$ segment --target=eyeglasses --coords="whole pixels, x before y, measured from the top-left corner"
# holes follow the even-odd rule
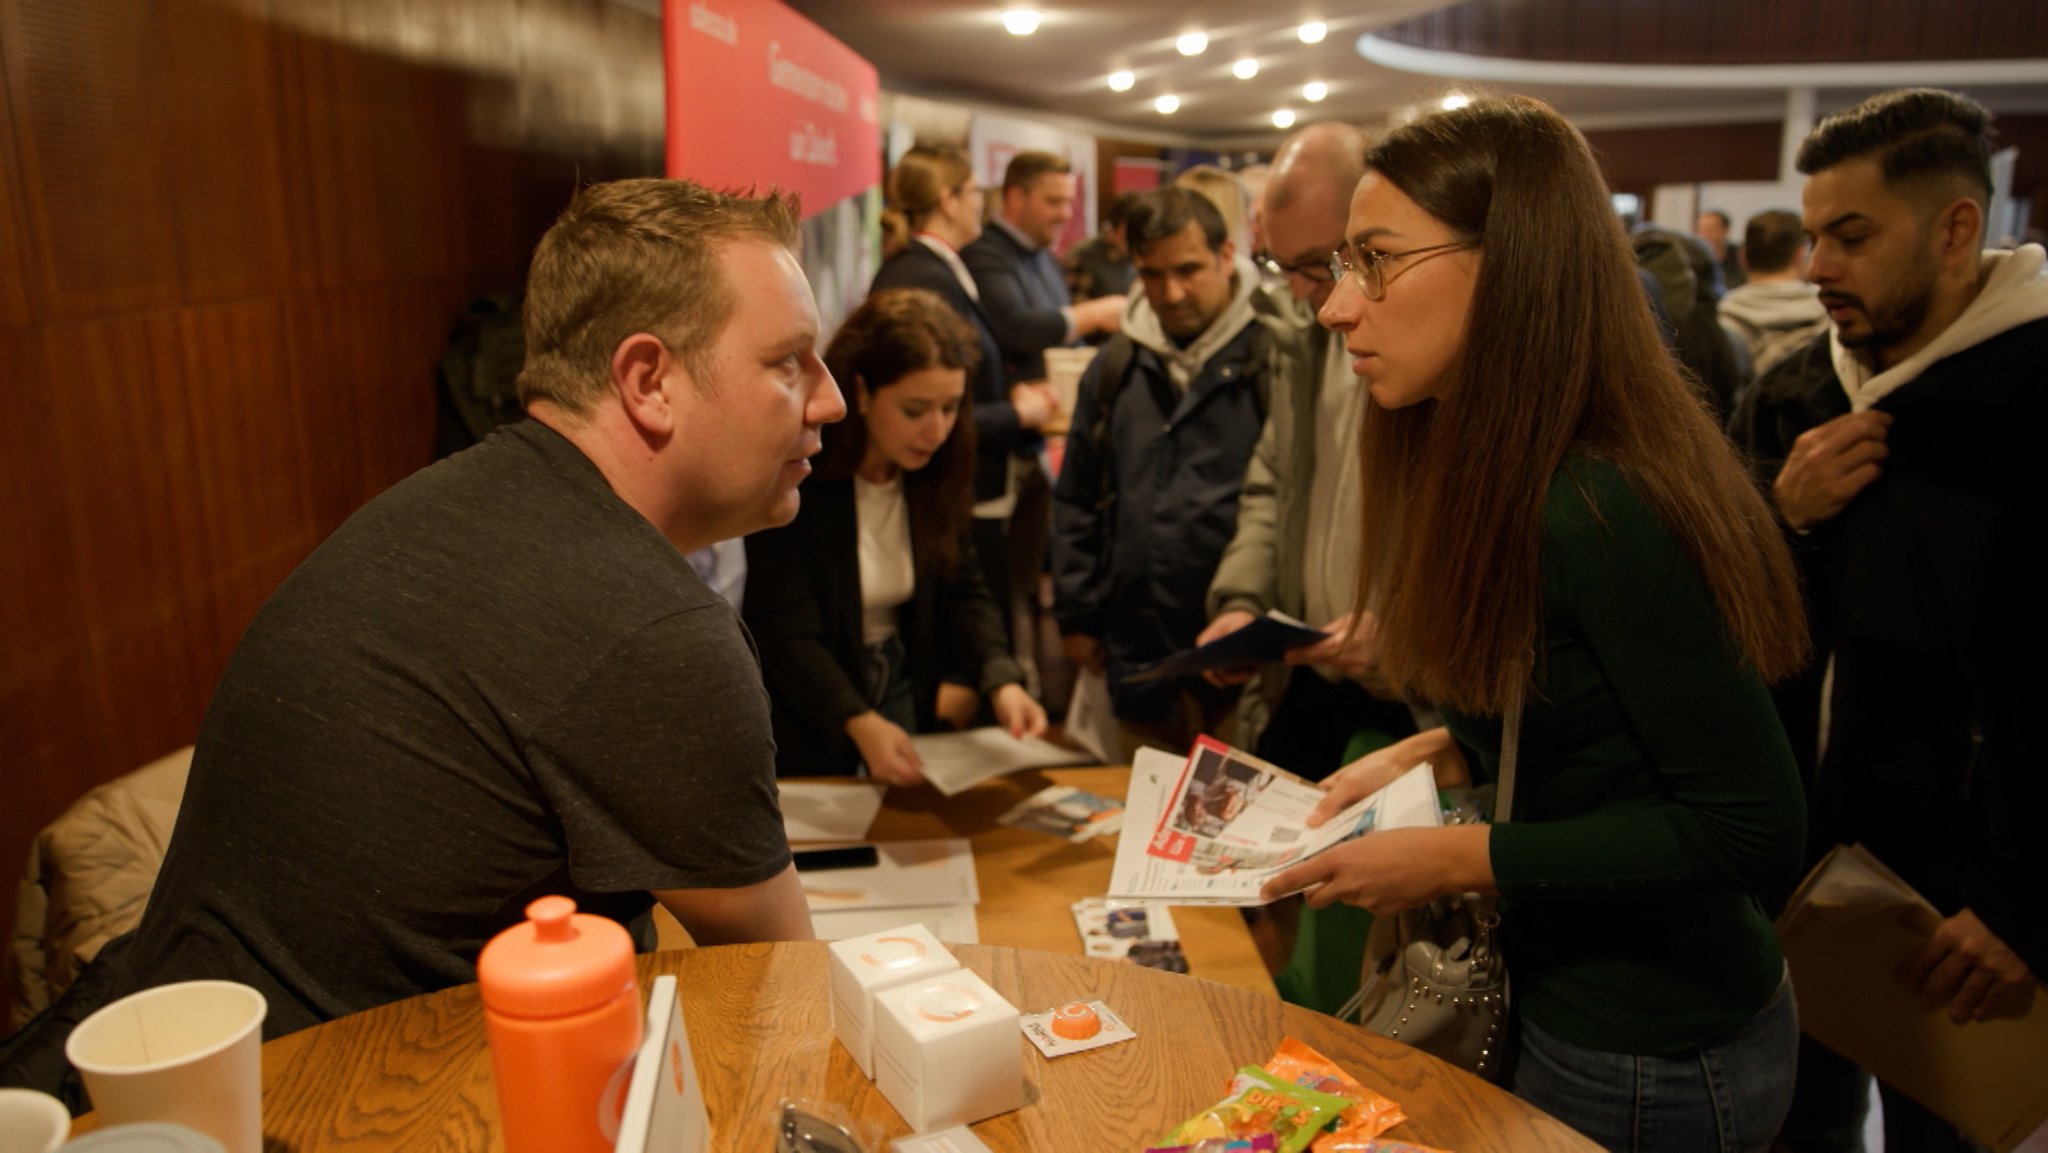
[[[1276,278],[1298,276],[1317,285],[1333,283],[1336,279],[1334,255],[1317,257],[1291,264],[1282,264],[1269,250],[1261,249],[1252,256],[1254,264],[1265,275]]]
[[[1355,244],[1347,243],[1329,255],[1327,270],[1333,280],[1340,280],[1347,274],[1361,271],[1360,288],[1368,300],[1379,302],[1385,299],[1386,285],[1400,275],[1388,276],[1384,270],[1388,264],[1410,258],[1478,247],[1478,240],[1442,243],[1393,253],[1370,249],[1359,255]]]

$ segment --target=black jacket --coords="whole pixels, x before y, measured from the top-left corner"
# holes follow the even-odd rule
[[[1135,346],[1127,380],[1116,393],[1107,437],[1113,460],[1105,490],[1104,448],[1094,437],[1104,366],[1122,358],[1110,354],[1120,335],[1092,363],[1083,378],[1054,497],[1053,561],[1056,615],[1062,634],[1086,634],[1104,641],[1115,713],[1130,721],[1163,721],[1178,691],[1214,692],[1198,678],[1130,686],[1120,678],[1191,644],[1207,623],[1206,593],[1224,550],[1235,535],[1240,489],[1263,425],[1260,322],[1254,321],[1208,359],[1183,395],[1176,392],[1158,355]]]
[[[1814,845],[1861,842],[1948,915],[1968,906],[2038,973],[2048,972],[2048,925],[2038,912],[2048,886],[2048,858],[2029,843],[2048,804],[2048,780],[2031,722],[2048,686],[2038,645],[2048,630],[2048,612],[2027,560],[2048,504],[2034,440],[2048,411],[2048,319],[2008,330],[1940,361],[1875,404],[1893,416],[1882,474],[1831,521],[1793,541],[1806,576],[1817,654],[1805,697],[1787,717],[1789,731],[1819,705],[1819,672],[1834,660],[1828,743],[1814,781]],[[1738,410],[1731,430],[1756,458],[1760,479],[1774,478],[1797,434],[1849,410],[1824,336],[1762,377]]]
[[[746,537],[749,574],[743,616],[754,636],[771,702],[779,776],[848,775],[858,770],[858,750],[842,729],[846,719],[869,709],[853,481],[812,479],[804,484],[801,510],[792,524]],[[1022,682],[1022,675],[1008,651],[1000,613],[983,580],[970,541],[963,537],[961,570],[952,578],[920,578],[911,601],[899,612],[898,629],[909,656],[919,731],[933,729],[939,684],[950,674],[987,694],[1004,684]]]
[[[995,336],[990,314],[965,291],[946,262],[919,240],[913,239],[906,249],[883,266],[870,286],[870,293],[893,288],[922,288],[933,292],[973,326],[978,336],[980,361],[970,381],[977,454],[973,496],[977,502],[999,498],[1007,485],[1008,459],[1020,433],[1016,411],[1009,402],[1002,349]],[[851,382],[841,382],[842,390],[850,390]]]

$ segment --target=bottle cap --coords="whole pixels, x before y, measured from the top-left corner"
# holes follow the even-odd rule
[[[1055,1035],[1071,1040],[1085,1040],[1097,1035],[1102,1027],[1099,1016],[1093,1007],[1084,1002],[1074,1002],[1062,1006],[1053,1012],[1050,1024]]]
[[[485,1005],[494,1011],[511,1017],[544,1018],[571,1015],[599,1006],[634,988],[633,944],[625,928],[607,917],[577,913],[573,899],[558,895],[539,898],[527,907],[528,919],[499,933],[482,950],[477,965],[480,992]]]

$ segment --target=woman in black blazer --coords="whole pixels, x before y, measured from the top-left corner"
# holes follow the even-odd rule
[[[864,763],[872,776],[895,785],[922,781],[909,733],[934,729],[940,682],[951,678],[985,694],[999,723],[1017,735],[1037,735],[1046,725],[1044,709],[1023,689],[1021,673],[1008,651],[1000,612],[982,577],[970,535],[975,439],[965,381],[978,360],[973,331],[931,292],[909,289],[877,292],[847,318],[825,353],[825,361],[852,402],[846,420],[824,428],[824,444],[793,523],[746,538],[750,582],[744,604],[771,697],[779,772],[786,775],[852,774]]]
[[[969,376],[978,456],[973,494],[979,503],[1003,496],[1011,452],[1021,429],[1038,430],[1054,414],[1051,394],[1039,386],[1005,389],[1002,353],[971,276],[957,254],[981,235],[985,193],[975,184],[968,160],[957,148],[919,146],[904,154],[889,175],[889,202],[908,221],[912,235],[904,249],[881,268],[870,289],[921,288],[931,291],[973,327],[979,357]]]

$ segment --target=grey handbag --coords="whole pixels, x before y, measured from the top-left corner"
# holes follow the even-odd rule
[[[1368,938],[1359,992],[1336,1015],[1406,1044],[1488,1079],[1498,1074],[1507,1025],[1509,986],[1507,969],[1498,944],[1497,899],[1473,892],[1442,897],[1394,917],[1376,917]],[[1507,700],[1499,778],[1492,807],[1496,823],[1506,823],[1511,812],[1523,695],[1520,679]],[[1454,822],[1483,820],[1479,813],[1462,807]]]

